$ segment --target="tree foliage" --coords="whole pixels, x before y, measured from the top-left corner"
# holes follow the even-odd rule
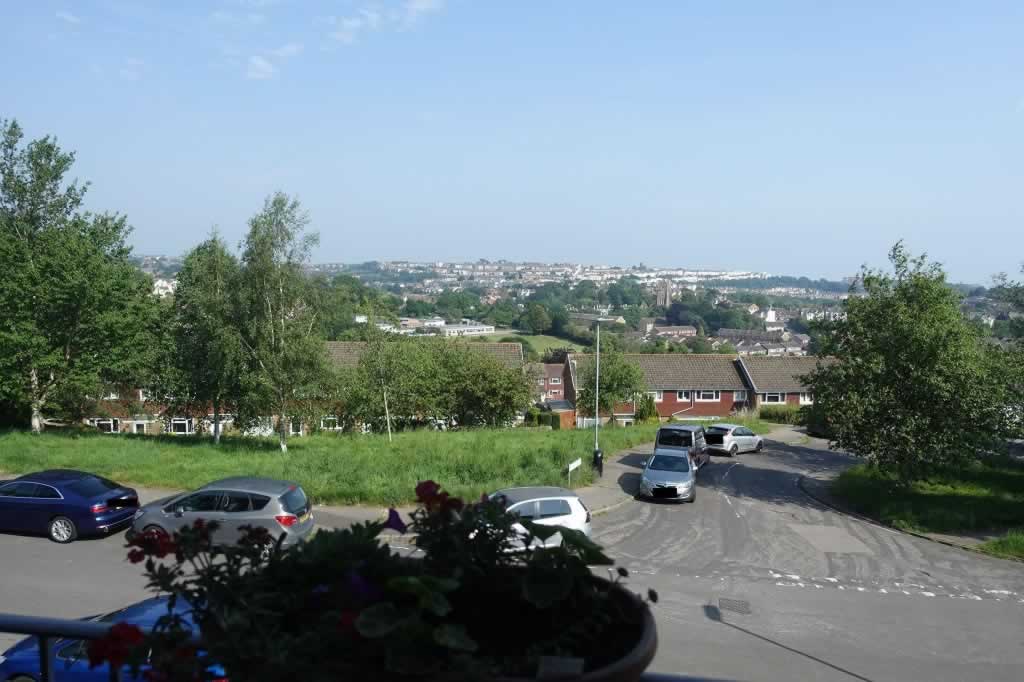
[[[835,445],[867,457],[882,469],[896,473],[904,483],[925,475],[936,467],[961,464],[988,449],[1001,447],[1000,438],[1007,433],[1015,401],[1018,409],[1020,377],[1007,354],[983,342],[978,333],[960,314],[958,296],[948,285],[940,265],[909,255],[900,242],[889,252],[893,274],[864,268],[860,278],[866,296],[849,298],[846,303],[847,320],[833,323],[821,340],[821,352],[836,362],[823,364],[810,374],[809,382]]]
[[[615,404],[631,401],[646,390],[644,375],[639,365],[620,352],[612,350],[602,351],[600,358],[600,373],[598,399],[599,409],[602,414],[610,414]],[[593,416],[595,400],[594,392],[597,367],[590,357],[579,365],[579,379],[577,409],[584,415]]]
[[[543,334],[551,329],[552,321],[551,317],[544,306],[538,303],[531,303],[528,307],[526,313],[523,315],[521,323],[530,331],[534,334]]]

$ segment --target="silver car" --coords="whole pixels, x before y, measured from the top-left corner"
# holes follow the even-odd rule
[[[678,453],[657,452],[645,460],[638,497],[694,502],[696,497],[696,472],[686,451]]]
[[[747,427],[725,423],[711,425],[706,431],[706,442],[709,450],[733,456],[742,452],[760,452],[763,447],[763,439]]]
[[[308,537],[315,528],[310,502],[300,485],[291,482],[257,477],[234,477],[213,482],[195,491],[181,494],[145,505],[136,511],[132,525],[133,533],[152,532],[169,534],[183,527],[192,525],[196,520],[217,521],[220,525],[213,538],[214,542],[221,544],[234,544],[240,538],[242,526],[264,527],[275,539],[285,534],[282,547],[292,546]]]
[[[580,531],[589,537],[591,533],[591,514],[579,496],[570,490],[558,487],[535,486],[504,489],[493,493],[490,498],[504,497],[506,504],[506,511],[540,525],[558,525]],[[549,546],[556,546],[561,543],[561,534],[556,534],[543,543]],[[523,535],[527,534],[526,529],[517,524],[517,531]]]

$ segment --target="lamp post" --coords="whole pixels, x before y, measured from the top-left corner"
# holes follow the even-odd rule
[[[594,448],[592,465],[598,477],[603,476],[603,454],[599,446],[599,428],[600,422],[599,403],[600,357],[600,322],[596,322],[596,360],[595,383],[595,407]]]

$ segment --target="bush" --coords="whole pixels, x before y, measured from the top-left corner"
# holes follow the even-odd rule
[[[800,424],[806,427],[807,433],[811,435],[823,438],[830,438],[832,437],[827,418],[823,408],[815,405],[811,405],[800,408]]]
[[[524,424],[527,426],[537,426],[540,422],[541,413],[540,409],[532,405],[526,412],[524,416]]]
[[[800,409],[794,406],[782,405],[769,405],[760,407],[759,414],[759,418],[765,421],[787,424],[801,424],[801,413]]]

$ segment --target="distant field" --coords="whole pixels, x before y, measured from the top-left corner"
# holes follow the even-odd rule
[[[542,355],[549,349],[554,348],[569,348],[575,351],[581,351],[586,348],[581,345],[558,337],[547,335],[517,334],[513,332],[508,332],[479,337],[488,341],[498,341],[502,339],[513,337],[520,339],[528,343],[538,353]]]

